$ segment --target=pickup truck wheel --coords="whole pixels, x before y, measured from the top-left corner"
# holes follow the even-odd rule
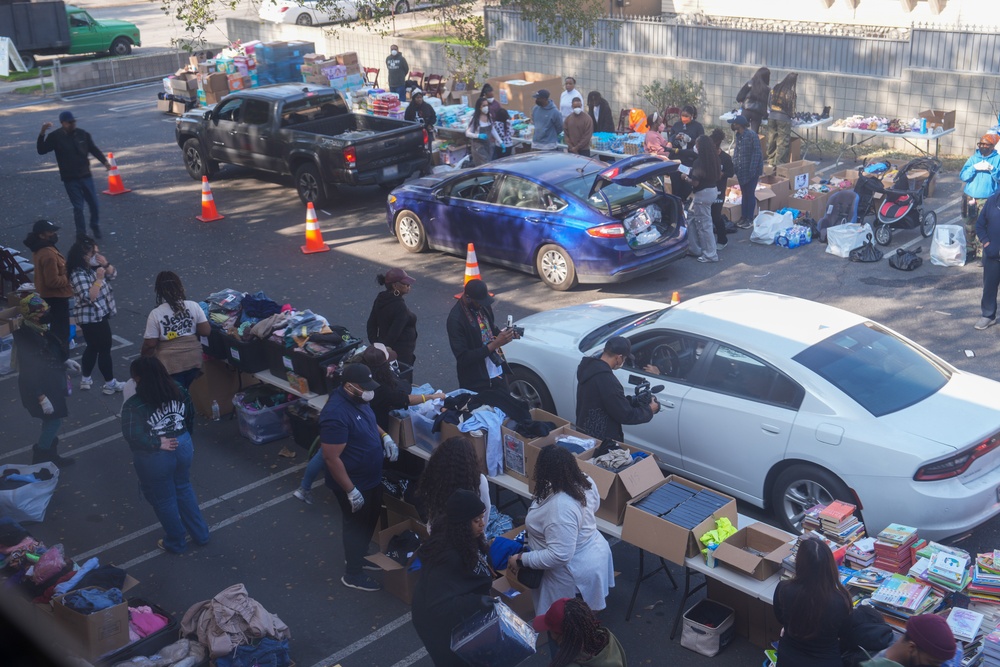
[[[192,178],[197,181],[201,180],[203,176],[207,176],[214,172],[200,143],[196,138],[191,138],[186,141],[183,146],[183,154],[185,166],[187,171]]]
[[[305,204],[311,202],[316,206],[324,206],[327,202],[326,191],[319,174],[319,172],[315,165],[311,163],[307,163],[300,166],[296,171],[294,177],[296,188],[301,200]]]
[[[296,19],[295,23],[298,25],[309,26],[313,25],[313,21],[311,16],[306,13],[301,13]]]
[[[109,49],[109,53],[113,56],[126,56],[131,54],[132,50],[132,44],[126,37],[117,37],[112,43]]]
[[[408,251],[414,253],[420,253],[427,249],[427,239],[425,229],[418,215],[408,210],[403,210],[396,216],[396,236],[400,244]]]

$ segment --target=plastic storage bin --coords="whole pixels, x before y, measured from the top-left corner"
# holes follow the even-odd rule
[[[278,405],[257,410],[249,409],[242,404],[246,394],[242,392],[236,394],[233,399],[233,404],[236,410],[240,434],[255,444],[259,445],[278,440],[291,435],[291,428],[287,413],[288,408],[295,402],[289,402]]]
[[[295,403],[288,408],[288,414],[293,440],[300,446],[308,450],[319,435],[319,413],[308,405],[305,401]]]
[[[705,599],[688,609],[683,616],[683,626],[681,640],[682,646],[700,654],[711,657],[719,653],[732,639],[735,633],[734,620],[734,610],[727,606],[711,600]]]
[[[208,356],[217,360],[226,361],[229,359],[229,352],[226,340],[227,336],[223,330],[212,325],[209,335],[202,339],[202,348],[204,353]]]
[[[264,341],[260,340],[244,341],[229,335],[224,335],[229,363],[239,370],[246,373],[256,373],[269,369]]]

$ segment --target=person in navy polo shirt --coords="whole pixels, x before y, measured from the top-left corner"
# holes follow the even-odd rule
[[[379,384],[373,380],[369,368],[362,364],[348,364],[342,370],[342,385],[331,394],[320,415],[320,440],[326,468],[326,483],[334,492],[342,511],[342,534],[346,563],[345,573],[341,579],[342,585],[364,591],[379,591],[382,585],[364,573],[365,558],[373,532],[380,515],[382,490],[381,482],[383,458],[395,461],[398,457],[398,447],[391,437],[378,427],[374,413],[369,405]]]

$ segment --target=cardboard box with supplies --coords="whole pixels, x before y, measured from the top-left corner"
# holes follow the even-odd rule
[[[421,544],[427,540],[428,534],[425,526],[412,518],[404,522],[392,525],[378,533],[379,552],[366,557],[366,560],[379,567],[382,571],[382,582],[384,589],[405,603],[411,605],[413,593],[419,573],[409,571],[409,565],[412,560],[412,554],[404,554],[400,556],[406,559],[405,565],[386,555],[391,539],[407,531],[411,531],[417,535]]]
[[[537,446],[537,442],[548,436],[532,437],[524,436],[506,425],[502,429],[504,452],[504,473],[526,483],[531,470],[526,468],[526,448],[530,445]],[[551,422],[557,428],[570,425],[568,421],[541,409],[535,408],[530,411],[532,420],[538,422]],[[514,425],[509,420],[507,424]]]
[[[565,437],[586,440],[594,440],[588,436],[575,430],[567,426],[563,426],[553,431],[547,436],[536,441],[526,447],[526,455],[525,460],[529,493],[534,494],[535,488],[534,471],[539,454],[544,447],[552,444],[556,444],[558,440]],[[574,455],[574,459],[579,466],[579,459]],[[595,442],[595,446],[600,443]]]
[[[530,115],[532,109],[535,104],[534,93],[541,89],[547,89],[557,107],[559,103],[559,96],[564,89],[562,76],[534,72],[523,71],[507,75],[489,78],[487,82],[492,86],[501,105],[505,108],[513,109]]]
[[[806,160],[801,160],[777,166],[776,177],[786,179],[789,183],[789,188],[792,192],[809,186],[811,180],[815,175],[816,163]]]
[[[782,560],[791,553],[791,543],[795,540],[795,536],[762,523],[756,523],[741,529],[719,545],[715,551],[715,558],[717,562],[748,576],[761,581],[767,579],[780,571]]]
[[[625,508],[629,500],[645,491],[663,479],[663,474],[652,454],[647,456],[618,471],[613,471],[594,463],[594,449],[578,456],[578,464],[581,470],[592,478],[597,486],[601,497],[601,504],[595,516],[604,519],[616,525],[620,525],[624,517]],[[621,450],[629,454],[642,451],[637,448],[625,445],[620,445]]]
[[[762,210],[777,211],[786,206],[791,193],[787,179],[773,175],[765,175],[760,178],[759,183],[765,185],[774,196],[761,200],[758,195],[758,199]],[[762,189],[756,192],[761,193]]]
[[[55,621],[66,633],[71,638],[78,642],[82,650],[82,657],[91,660],[127,645],[130,641],[128,605],[125,599],[120,603],[88,614],[82,613],[64,604],[65,595],[52,599],[52,614]],[[127,578],[124,590],[129,587]]]
[[[932,109],[921,111],[918,115],[919,118],[927,118],[927,123],[929,128],[934,127],[940,127],[944,129],[954,129],[956,118],[956,110],[942,110]]]
[[[716,520],[726,517],[736,526],[738,518],[735,499],[675,475],[670,475],[644,493],[628,502],[625,511],[622,533],[622,539],[630,544],[682,566],[686,558],[700,554],[701,548],[700,537],[707,532],[716,528]],[[672,508],[665,497],[663,507],[640,507],[644,500],[668,484],[675,487],[660,493],[674,492],[686,498]],[[701,492],[707,492],[718,499],[712,503],[720,505],[715,509],[700,502],[688,508],[684,508],[690,499]]]
[[[408,416],[403,419],[389,415],[386,431],[392,438],[400,448],[408,448],[415,445],[415,440],[412,419]]]

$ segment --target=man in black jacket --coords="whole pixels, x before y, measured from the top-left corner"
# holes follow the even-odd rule
[[[622,424],[640,424],[649,422],[660,407],[654,396],[648,405],[634,406],[625,395],[623,386],[615,376],[613,371],[621,368],[631,352],[630,342],[627,338],[616,336],[608,340],[600,358],[584,357],[577,370],[576,426],[578,430],[600,440],[611,438],[619,441],[623,440]]]
[[[465,285],[464,293],[452,309],[447,320],[447,331],[450,345],[457,362],[457,373],[460,388],[478,392],[493,389],[507,389],[507,383],[502,373],[502,347],[514,339],[514,331],[509,329],[500,330],[494,323],[494,315],[491,306],[494,300],[483,281],[475,278]]]
[[[983,330],[996,323],[997,309],[997,294],[1000,287],[1000,192],[990,197],[981,208],[975,227],[976,235],[980,242],[983,254],[983,289],[981,303],[981,317],[973,328]]]
[[[75,116],[69,111],[63,111],[59,117],[61,128],[46,136],[46,132],[52,127],[52,123],[45,122],[37,139],[37,154],[42,155],[55,151],[60,176],[73,207],[77,237],[86,236],[86,224],[83,208],[85,203],[89,206],[93,237],[99,240],[102,236],[99,225],[99,213],[96,191],[90,169],[89,155],[93,155],[107,169],[111,169],[110,163],[103,153],[95,145],[89,133],[76,127]]]

